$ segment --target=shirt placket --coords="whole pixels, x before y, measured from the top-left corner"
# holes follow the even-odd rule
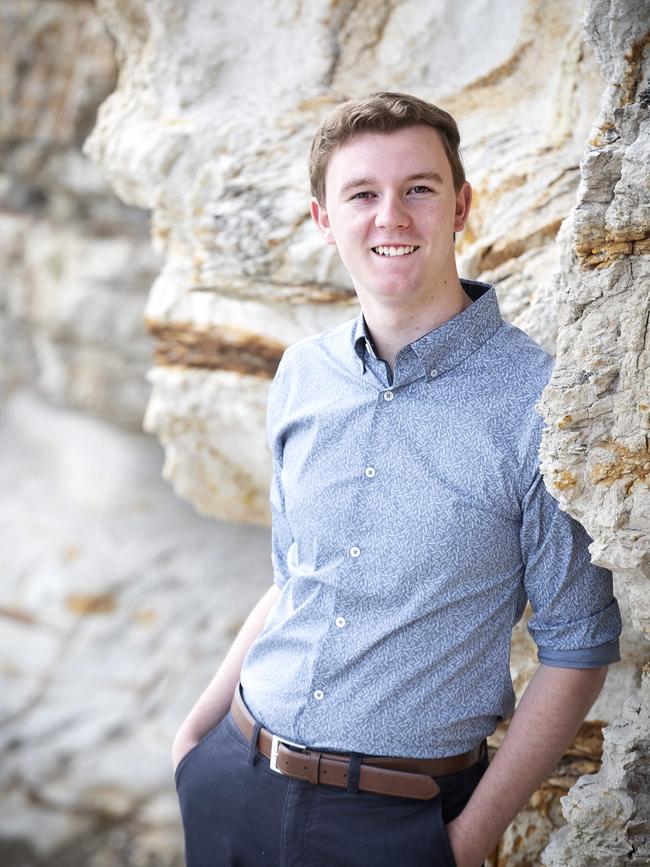
[[[372,414],[365,436],[360,436],[358,443],[358,467],[356,492],[350,499],[350,512],[345,525],[351,528],[350,537],[342,540],[342,553],[347,563],[336,584],[329,616],[330,625],[323,638],[314,665],[311,689],[311,711],[307,712],[304,722],[315,722],[321,708],[325,710],[331,683],[336,667],[332,665],[333,658],[340,659],[347,656],[345,644],[354,639],[351,634],[359,625],[355,620],[361,609],[360,589],[369,584],[368,564],[377,558],[377,547],[380,543],[381,527],[377,527],[378,497],[388,495],[382,474],[387,449],[394,447],[396,434],[399,427],[400,400],[404,398],[411,383],[423,375],[414,355],[401,369],[397,368],[393,386],[389,386],[384,363],[376,358],[369,359],[367,370],[381,387],[377,389],[374,404],[368,409]],[[363,601],[363,618],[372,618],[379,615],[368,608],[368,601]]]

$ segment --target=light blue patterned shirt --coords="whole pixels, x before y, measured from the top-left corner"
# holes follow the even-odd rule
[[[548,495],[540,475],[538,452],[543,421],[533,408],[549,378],[553,360],[522,331],[501,319],[494,288],[472,281],[461,281],[473,302],[465,311],[398,352],[392,379],[387,364],[375,357],[363,317],[296,344],[286,351],[270,392],[267,430],[275,467],[272,491],[274,576],[283,591],[245,661],[241,676],[244,698],[256,718],[272,732],[307,746],[368,754],[431,757],[454,755],[472,748],[514,710],[514,697],[509,667],[511,633],[529,598],[534,612],[528,624],[543,663],[567,667],[595,667],[617,661],[621,622],[609,572],[590,564],[587,533]]]

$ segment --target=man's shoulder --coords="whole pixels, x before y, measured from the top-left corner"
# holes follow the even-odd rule
[[[540,394],[549,381],[554,367],[554,358],[528,334],[513,324],[504,320],[495,337],[493,349],[493,359],[499,373],[511,388],[528,395]]]
[[[552,375],[554,358],[532,338],[518,327],[504,320],[496,335],[493,356],[493,386],[491,393],[490,412],[493,426],[499,430],[504,442],[508,442],[510,451],[525,478],[529,479],[539,464],[538,452],[544,425],[544,421],[537,408],[539,400]]]
[[[321,358],[325,355],[335,354],[339,356],[346,350],[350,351],[353,347],[355,331],[357,323],[357,316],[340,324],[306,337],[290,345],[285,349],[282,359],[282,367],[286,368],[299,362],[304,363]]]

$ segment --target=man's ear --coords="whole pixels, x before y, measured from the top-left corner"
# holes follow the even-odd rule
[[[454,232],[462,231],[465,227],[470,211],[472,199],[472,189],[469,183],[465,181],[460,190],[456,195],[456,201],[454,227]]]
[[[332,231],[326,209],[320,205],[316,198],[312,197],[310,204],[310,210],[312,218],[314,222],[324,236],[326,243],[332,245],[336,244]]]

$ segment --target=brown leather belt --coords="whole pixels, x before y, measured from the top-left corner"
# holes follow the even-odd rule
[[[434,759],[364,756],[360,768],[358,786],[359,790],[381,794],[426,800],[434,798],[441,790],[433,777],[441,776],[469,768],[480,759],[483,748],[481,744],[474,749],[456,756]],[[325,784],[343,788],[347,787],[350,756],[345,754],[319,752],[279,738],[263,728],[258,732],[257,749],[270,760],[270,767],[281,774],[315,784]],[[232,718],[246,739],[250,741],[254,733],[255,721],[245,705],[238,686],[235,692],[231,708]]]

